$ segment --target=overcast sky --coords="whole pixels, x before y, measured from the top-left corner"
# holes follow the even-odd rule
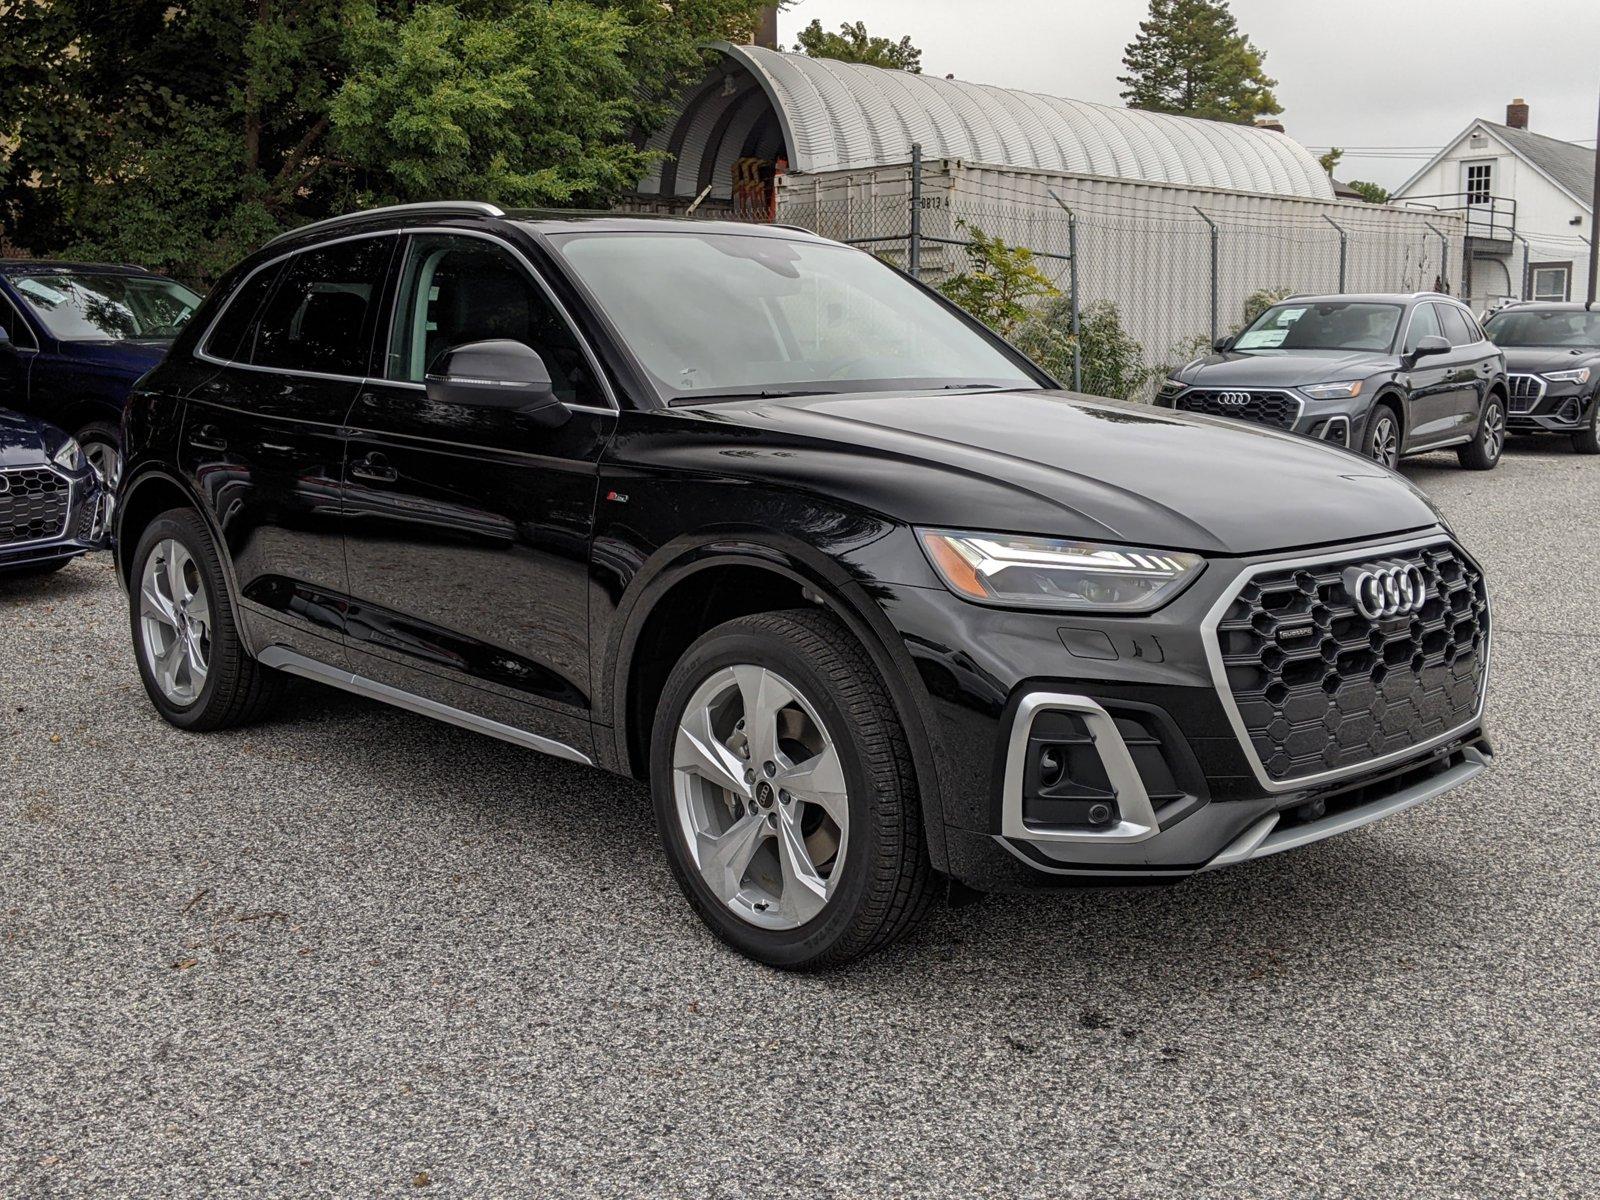
[[[1531,130],[1593,147],[1600,94],[1600,0],[1231,0],[1240,27],[1267,54],[1266,69],[1276,80],[1287,133],[1318,152],[1334,144],[1348,148],[1337,175],[1397,186],[1426,161],[1432,151],[1478,116],[1503,122],[1506,102],[1520,95],[1531,105]],[[789,49],[799,28],[818,17],[829,30],[845,21],[864,20],[873,35],[909,36],[923,50],[923,72],[1118,105],[1122,54],[1148,10],[1147,0],[801,0],[780,16],[780,36]],[[1352,148],[1400,147],[1380,155],[1363,156]]]

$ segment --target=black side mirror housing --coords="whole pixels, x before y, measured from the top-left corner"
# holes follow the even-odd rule
[[[430,402],[511,411],[542,425],[554,427],[565,422],[571,414],[555,395],[549,370],[538,353],[521,342],[502,338],[463,344],[443,353],[425,379],[425,389]]]
[[[1451,344],[1445,337],[1438,335],[1429,335],[1421,338],[1411,353],[1411,357],[1413,361],[1430,356],[1448,353],[1451,349]]]
[[[1217,352],[1222,353],[1226,352],[1232,348],[1235,340],[1232,335],[1226,335],[1216,339],[1212,344],[1212,349]]]

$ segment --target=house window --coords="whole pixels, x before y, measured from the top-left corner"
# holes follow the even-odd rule
[[[1571,262],[1563,263],[1531,263],[1532,299],[1542,301],[1567,301],[1570,297],[1570,284]]]
[[[1488,204],[1491,198],[1492,163],[1476,163],[1466,166],[1465,182],[1466,200],[1467,204]]]

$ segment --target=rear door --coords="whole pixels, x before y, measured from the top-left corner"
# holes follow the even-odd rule
[[[1483,335],[1475,320],[1455,304],[1435,303],[1443,333],[1452,343],[1450,380],[1455,411],[1454,435],[1470,434],[1475,427],[1492,374],[1497,350]]]
[[[347,585],[341,528],[342,425],[367,372],[382,290],[396,233],[327,242],[261,268],[243,284],[202,343],[201,355],[218,366],[216,374],[189,397],[179,461],[219,524],[232,561],[253,647],[279,645],[329,664],[342,665],[343,606]]]
[[[349,643],[354,671],[380,682],[589,752],[588,563],[600,454],[615,424],[615,407],[595,360],[554,297],[524,256],[504,239],[455,231],[418,231],[407,236],[399,261],[397,297],[380,377],[367,380],[349,417],[345,541],[350,586]],[[540,353],[570,414],[559,428],[540,427],[513,411],[433,403],[423,379],[444,352],[465,343],[500,338],[520,341]]]
[[[1411,450],[1434,444],[1451,436],[1457,420],[1458,404],[1452,379],[1453,371],[1449,354],[1418,358],[1409,372],[1410,411],[1407,418],[1406,450]],[[1403,343],[1404,354],[1411,355],[1424,337],[1443,336],[1436,307],[1427,301],[1414,305]]]

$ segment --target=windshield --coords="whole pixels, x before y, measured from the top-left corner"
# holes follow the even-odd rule
[[[1402,310],[1398,305],[1367,302],[1329,302],[1321,303],[1280,304],[1267,309],[1235,340],[1233,350],[1352,350],[1387,351],[1392,347]]]
[[[560,252],[593,294],[668,401],[748,395],[971,386],[1038,387],[1036,380],[992,342],[893,270],[867,253],[836,245],[758,235],[683,232],[571,234],[554,239]]]
[[[1490,340],[1502,347],[1600,348],[1600,311],[1563,310],[1525,311],[1503,311],[1490,318],[1485,328]]]
[[[82,340],[173,339],[200,303],[200,296],[174,281],[157,277],[96,273],[64,274],[12,275],[13,285],[55,338],[68,341]]]

